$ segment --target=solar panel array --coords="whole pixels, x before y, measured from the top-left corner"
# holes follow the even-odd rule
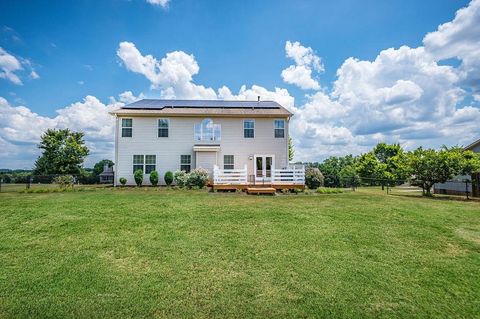
[[[170,107],[173,108],[251,108],[274,109],[280,108],[279,104],[273,101],[236,101],[214,100],[174,100],[152,99],[143,99],[127,105],[122,108],[127,109],[161,109]]]

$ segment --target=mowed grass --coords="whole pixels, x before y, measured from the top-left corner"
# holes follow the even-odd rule
[[[144,317],[237,318],[350,317],[409,318],[413,317],[472,318],[480,315],[480,203],[386,195],[377,189],[336,194],[286,195],[271,197],[210,193],[199,191],[126,189],[120,190],[107,189],[85,192],[38,194],[0,194],[0,318],[97,318]]]

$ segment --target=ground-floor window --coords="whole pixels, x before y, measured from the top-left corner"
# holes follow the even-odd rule
[[[145,174],[150,174],[151,172],[156,170],[156,155],[145,155]]]
[[[149,174],[153,171],[156,170],[156,155],[133,155],[133,173],[135,173],[135,171],[140,170],[145,174]]]
[[[224,155],[224,169],[234,169],[234,155]]]
[[[180,170],[189,173],[191,170],[191,155],[181,155],[180,158]]]
[[[135,171],[140,170],[143,172],[144,172],[144,155],[133,155],[133,173],[135,173]]]

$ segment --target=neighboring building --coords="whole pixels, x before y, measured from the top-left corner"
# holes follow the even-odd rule
[[[103,169],[102,173],[99,174],[99,182],[105,184],[113,184],[114,182],[114,169],[113,165],[111,168],[108,164],[105,164]]]
[[[163,177],[165,172],[181,170],[188,171],[201,167],[207,169],[213,178],[213,170],[222,174],[231,170],[241,170],[246,169],[245,173],[248,177],[248,182],[271,182],[276,170],[289,167],[288,154],[289,120],[293,114],[277,103],[272,101],[167,100],[143,99],[111,112],[116,118],[115,155],[115,185],[123,177],[127,179],[127,185],[135,185],[133,172],[140,168],[144,173],[144,184],[149,185],[149,173],[154,170],[159,171],[160,183],[164,183]]]
[[[476,197],[480,197],[480,172],[471,176],[457,176],[452,180],[445,183],[439,183],[434,185],[434,193],[440,194],[461,195],[465,195],[467,190],[472,196]],[[465,147],[465,150],[469,150],[480,154],[480,139]],[[469,183],[465,183],[465,180],[469,180]]]

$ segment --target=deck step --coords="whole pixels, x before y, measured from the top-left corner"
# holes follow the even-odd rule
[[[271,187],[248,187],[247,189],[247,193],[250,194],[275,194],[276,190],[275,188]]]

